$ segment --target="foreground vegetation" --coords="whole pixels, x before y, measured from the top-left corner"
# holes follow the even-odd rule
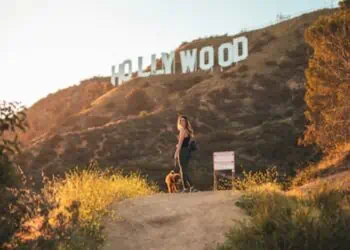
[[[83,169],[75,169],[66,174],[65,178],[59,179],[49,180],[45,178],[45,185],[40,193],[36,193],[29,189],[16,189],[12,190],[17,202],[12,205],[15,210],[20,208],[20,205],[24,205],[26,211],[23,215],[19,228],[7,244],[3,245],[8,248],[25,249],[96,249],[103,243],[102,220],[105,215],[114,216],[108,208],[113,202],[120,201],[124,199],[148,195],[156,193],[159,189],[153,184],[148,183],[140,175],[133,173],[125,176],[122,172],[112,171],[111,169],[101,170],[95,162],[91,162],[89,166]]]
[[[101,168],[97,162],[92,160],[87,166],[80,166],[66,173],[65,178],[56,178],[50,179],[43,175],[43,188],[37,193],[33,187],[36,182],[24,174],[20,167],[12,162],[11,155],[20,151],[20,144],[16,133],[19,128],[24,133],[28,127],[26,116],[26,108],[16,103],[0,102],[0,200],[0,249],[68,249],[96,249],[103,243],[102,220],[106,215],[113,216],[108,208],[113,203],[128,198],[149,195],[158,192],[158,188],[155,184],[147,182],[145,178],[137,173],[126,174],[112,168]]]
[[[242,181],[237,181],[236,186],[246,191],[245,193],[237,203],[237,205],[246,211],[251,217],[249,221],[238,222],[227,235],[227,239],[225,243],[217,248],[218,250],[239,249],[248,249],[252,250],[273,249],[275,250],[284,249],[298,250],[303,249],[311,249],[315,250],[320,249],[348,249],[350,241],[350,198],[346,191],[333,187],[331,188],[325,184],[318,190],[305,194],[298,192],[283,192],[276,179],[271,180],[271,172],[266,174],[261,173],[246,175],[247,178]]]

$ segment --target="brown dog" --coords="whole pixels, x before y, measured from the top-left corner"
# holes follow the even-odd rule
[[[166,175],[165,181],[167,185],[168,191],[170,193],[178,192],[177,185],[180,179],[181,178],[179,173],[175,173],[173,169],[167,176]]]

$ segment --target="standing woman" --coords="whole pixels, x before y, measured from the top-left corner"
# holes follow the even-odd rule
[[[183,183],[184,183],[183,192],[191,191],[196,191],[194,188],[192,183],[189,177],[188,172],[190,156],[190,149],[189,147],[190,143],[190,139],[194,137],[194,132],[190,123],[187,117],[188,116],[180,115],[178,118],[177,124],[177,128],[179,131],[178,139],[178,143],[176,146],[176,151],[174,156],[178,163],[182,171],[180,171],[182,175]],[[187,189],[186,187],[187,184]]]

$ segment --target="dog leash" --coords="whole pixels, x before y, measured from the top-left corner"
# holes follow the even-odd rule
[[[176,164],[178,163],[180,171],[181,179],[183,187],[184,190],[186,188],[184,184],[184,181],[182,168],[179,157],[175,157],[174,161],[175,169],[177,165]]]

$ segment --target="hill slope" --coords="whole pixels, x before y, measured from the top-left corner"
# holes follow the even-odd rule
[[[75,85],[65,89],[59,90],[52,94],[51,94],[35,103],[28,109],[27,115],[30,128],[26,133],[20,134],[21,141],[26,145],[33,143],[32,139],[45,138],[46,133],[55,133],[56,129],[61,126],[67,118],[89,107],[93,101],[113,88],[112,84],[110,82],[110,78],[106,77],[93,77],[93,78],[81,81],[78,86]]]
[[[303,40],[303,32],[320,15],[330,13],[332,10],[319,10],[266,28],[237,35],[247,35],[249,42],[249,55],[246,60],[222,72],[198,72],[191,74],[160,75],[147,78],[136,78],[118,88],[113,88],[91,101],[90,105],[77,110],[58,121],[54,120],[53,129],[40,137],[36,138],[16,160],[28,172],[38,178],[42,169],[47,174],[62,174],[67,170],[78,164],[85,164],[92,158],[99,160],[102,165],[110,165],[127,170],[140,170],[149,175],[150,179],[158,181],[161,185],[168,170],[172,168],[172,154],[176,140],[176,119],[178,114],[188,114],[192,120],[200,150],[194,154],[191,165],[193,178],[199,188],[212,188],[212,152],[217,151],[234,150],[236,154],[237,171],[263,168],[275,163],[283,173],[294,171],[295,166],[313,157],[311,149],[301,148],[296,145],[297,138],[304,132],[304,108],[305,79],[304,74],[310,49]],[[199,39],[181,46],[181,50],[193,47],[199,48],[209,43],[216,46],[225,41],[231,41],[233,37],[227,36],[220,36],[208,39]],[[34,115],[29,119],[36,120]]]

